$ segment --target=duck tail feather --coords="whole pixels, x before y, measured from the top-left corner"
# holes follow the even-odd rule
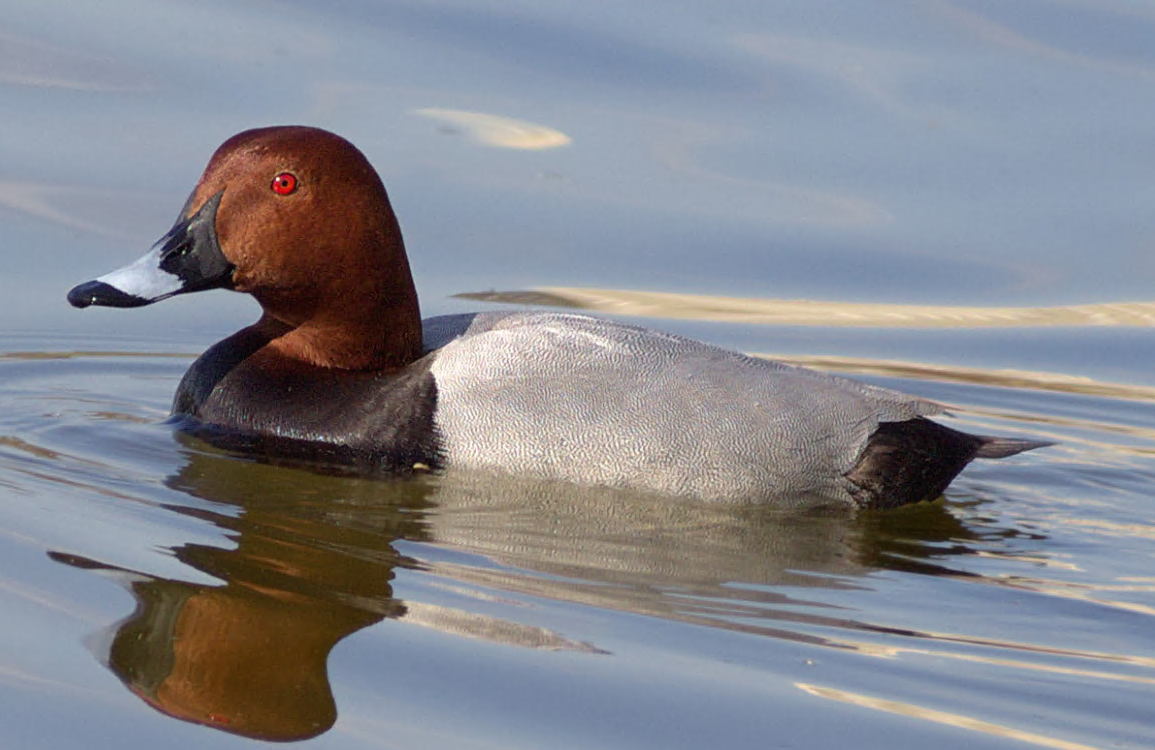
[[[1056,445],[1054,441],[1044,441],[984,436],[976,436],[982,441],[975,454],[975,458],[988,458],[993,459],[1002,458],[1038,448]]]

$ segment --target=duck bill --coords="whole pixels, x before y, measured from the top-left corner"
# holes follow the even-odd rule
[[[78,308],[93,306],[118,307],[139,307],[177,295],[215,288],[231,288],[234,268],[221,251],[215,227],[217,211],[223,191],[206,201],[196,213],[186,217],[186,212],[149,252],[131,264],[93,280],[74,287],[68,294],[68,302]]]

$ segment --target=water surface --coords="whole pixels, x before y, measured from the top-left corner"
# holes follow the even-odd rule
[[[441,2],[114,2],[92,5],[7,2],[0,37],[0,220],[4,225],[0,379],[0,744],[13,748],[251,746],[255,738],[343,748],[1021,747],[1102,748],[1155,746],[1150,697],[1155,686],[1155,378],[1150,367],[1155,106],[1155,10],[1149,3],[1055,1],[534,3]],[[256,317],[253,302],[223,291],[189,296],[137,311],[68,309],[66,289],[135,258],[166,230],[216,144],[245,127],[287,122],[326,126],[354,140],[382,172],[403,225],[426,315],[527,302],[583,306],[751,352],[782,356],[952,404],[952,426],[1060,442],[1056,447],[969,468],[940,501],[889,513],[783,513],[469,474],[377,481],[249,460],[178,435],[165,421],[179,376],[202,349]]]

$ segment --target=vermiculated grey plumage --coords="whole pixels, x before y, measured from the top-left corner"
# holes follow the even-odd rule
[[[443,438],[447,466],[483,468],[584,483],[636,489],[722,501],[807,503],[818,497],[864,505],[899,505],[898,498],[874,497],[894,488],[885,482],[867,482],[865,469],[856,476],[868,486],[859,486],[849,478],[881,424],[903,423],[944,412],[942,405],[896,392],[777,362],[755,358],[685,338],[583,315],[548,312],[500,312],[434,318],[425,322],[426,347],[439,348],[431,370],[438,383],[439,399],[434,419]],[[988,440],[938,426],[931,462],[912,454],[909,461],[891,456],[886,466],[912,476],[927,473],[923,494],[904,486],[903,497],[940,492]],[[1024,441],[1003,441],[1009,454],[1040,445]],[[949,461],[933,458],[946,451]]]

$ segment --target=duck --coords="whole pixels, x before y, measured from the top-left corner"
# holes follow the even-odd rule
[[[229,138],[215,151],[171,229],[137,261],[73,288],[66,297],[73,306],[140,307],[186,293],[223,289],[252,295],[262,310],[259,320],[210,347],[186,371],[173,398],[172,419],[181,430],[234,451],[373,474],[480,471],[717,502],[755,503],[781,507],[843,506],[881,510],[936,499],[972,459],[1005,458],[1049,443],[965,433],[929,418],[947,413],[942,404],[854,380],[745,354],[677,335],[584,314],[543,310],[509,310],[437,316],[423,321],[400,227],[381,178],[364,154],[343,137],[311,126],[276,126],[247,130]]]

